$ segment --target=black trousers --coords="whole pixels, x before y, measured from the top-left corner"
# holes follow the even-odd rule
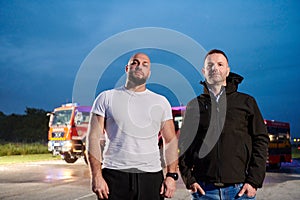
[[[103,176],[108,185],[109,191],[110,192],[109,196],[109,200],[162,200],[165,198],[160,195],[160,191],[163,181],[163,172],[161,171],[153,173],[145,172],[139,172],[135,173],[109,169],[104,168],[102,171]]]

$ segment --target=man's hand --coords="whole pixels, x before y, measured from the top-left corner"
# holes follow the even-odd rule
[[[201,193],[199,194],[205,195],[205,192],[198,183],[193,183],[190,188],[192,193],[195,193],[199,191]]]
[[[109,189],[106,182],[102,176],[101,177],[97,176],[98,177],[93,177],[92,180],[92,191],[97,195],[99,199],[108,199],[109,191]]]
[[[248,197],[254,197],[256,194],[257,189],[251,186],[250,184],[246,183],[245,183],[242,188],[238,195],[240,197],[245,194],[247,194]]]
[[[176,182],[173,178],[169,177],[166,177],[161,187],[161,191],[160,194],[167,198],[172,198],[174,196],[176,189]]]

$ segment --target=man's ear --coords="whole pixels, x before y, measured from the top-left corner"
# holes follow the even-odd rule
[[[149,75],[148,75],[147,79],[149,79],[151,75],[151,71],[149,71]]]
[[[129,67],[127,64],[125,67],[125,71],[127,74]]]
[[[226,77],[228,77],[230,72],[230,67],[228,66],[227,74]]]
[[[201,70],[201,71],[204,76],[205,72],[204,67],[202,67]]]

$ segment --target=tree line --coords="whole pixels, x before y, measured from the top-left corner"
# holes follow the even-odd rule
[[[47,142],[48,136],[48,124],[49,118],[47,115],[48,111],[42,110],[43,109],[29,108],[27,107],[24,115],[16,114],[6,115],[0,111],[0,140],[3,142],[23,142],[28,143],[39,142],[43,142],[41,143]]]

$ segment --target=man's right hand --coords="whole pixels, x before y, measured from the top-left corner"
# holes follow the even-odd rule
[[[103,177],[102,176],[100,177],[96,177],[92,178],[92,191],[97,195],[99,199],[108,199],[109,191],[108,185],[107,184]]]
[[[200,194],[205,195],[205,192],[198,183],[193,183],[190,187],[192,193],[196,193],[198,190]]]

